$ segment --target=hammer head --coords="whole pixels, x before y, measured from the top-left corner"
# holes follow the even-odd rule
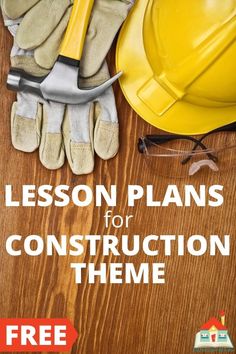
[[[94,100],[112,85],[122,74],[121,72],[99,86],[91,89],[80,89],[78,84],[79,72],[79,66],[69,65],[63,62],[57,61],[52,70],[47,76],[38,78],[28,74],[22,70],[14,69],[10,70],[7,80],[7,85],[8,89],[16,91],[22,91],[36,93],[46,100],[58,102],[66,104],[80,104],[89,102]]]

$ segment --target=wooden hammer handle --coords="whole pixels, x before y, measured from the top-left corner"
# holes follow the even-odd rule
[[[60,56],[74,60],[80,61],[82,56],[84,45],[85,39],[92,10],[94,2],[94,0],[75,0],[74,3],[71,16],[69,22],[65,36],[63,40],[60,52]]]

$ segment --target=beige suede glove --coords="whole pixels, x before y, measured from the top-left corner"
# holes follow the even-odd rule
[[[25,15],[19,27],[16,37],[16,43],[21,49],[28,50],[34,49],[35,62],[41,67],[45,69],[51,69],[57,58],[61,41],[65,31],[70,15],[73,0],[2,0],[2,6],[3,10],[9,18],[13,19]],[[81,63],[81,77],[89,77],[95,75],[101,67],[106,56],[110,48],[115,36],[121,25],[127,16],[129,10],[133,4],[133,0],[95,0],[87,35],[84,51],[84,59]]]
[[[17,97],[17,101],[13,104],[11,116],[11,133],[13,146],[18,150],[26,152],[33,152],[39,148],[39,154],[41,163],[48,169],[58,169],[63,166],[66,156],[73,174],[79,175],[88,174],[92,172],[94,168],[94,157],[95,151],[101,159],[106,160],[113,158],[118,153],[119,143],[119,127],[115,101],[112,87],[95,100],[95,101],[80,105],[66,105],[54,102],[46,101],[35,95],[27,93],[18,93]],[[87,87],[101,84],[108,76],[108,70],[105,63],[97,75],[86,80],[85,86]]]
[[[70,16],[73,0],[5,0],[1,0],[2,13],[10,20],[19,20],[20,25],[15,37],[15,44],[20,48],[28,51],[34,49],[35,62],[43,69],[50,70],[56,59],[60,44],[66,29]],[[16,68],[18,63],[18,59],[15,55]],[[24,65],[23,60],[25,59],[21,57],[21,65]]]
[[[119,129],[117,113],[112,87],[94,101],[83,105],[66,105],[54,102],[48,102],[35,95],[27,93],[17,93],[17,100],[13,105],[11,115],[11,133],[13,146],[20,151],[28,152],[32,152],[38,149],[41,163],[48,169],[57,169],[63,166],[66,157],[74,174],[79,175],[91,173],[94,168],[94,156],[95,151],[99,157],[105,160],[109,159],[115,156],[118,151],[119,145]],[[33,75],[38,74],[42,69],[34,61],[33,52],[20,49],[15,42],[12,51],[12,61],[18,67],[26,71],[30,68],[27,65],[29,58],[31,63],[30,70]],[[110,77],[106,63],[105,62],[99,72],[95,75],[87,79],[81,80],[81,87],[91,87],[99,85]],[[5,23],[13,36],[17,33],[18,27],[18,21],[15,22],[5,19]]]

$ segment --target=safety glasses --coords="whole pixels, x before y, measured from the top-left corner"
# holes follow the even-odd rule
[[[138,142],[138,151],[143,154],[146,162],[153,172],[160,174],[158,175],[180,178],[194,175],[202,169],[213,172],[222,172],[230,169],[236,166],[236,122],[235,122],[212,131],[200,137],[196,137],[181,135],[168,134],[152,135],[148,135],[140,138]]]

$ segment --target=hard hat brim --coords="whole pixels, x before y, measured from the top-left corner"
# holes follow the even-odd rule
[[[149,98],[149,104],[146,103],[144,97],[140,97],[140,91],[155,75],[149,62],[145,50],[145,41],[152,40],[149,38],[144,38],[143,26],[147,7],[150,0],[137,0],[119,35],[116,54],[116,65],[118,71],[124,71],[119,81],[121,88],[127,101],[136,112],[146,121],[159,129],[173,133],[190,135],[199,134],[203,134],[219,127],[236,121],[236,105],[221,107],[208,107],[192,104],[182,99],[173,104],[163,115],[159,115],[155,108],[155,102],[150,105],[150,101],[159,99],[159,96]]]

